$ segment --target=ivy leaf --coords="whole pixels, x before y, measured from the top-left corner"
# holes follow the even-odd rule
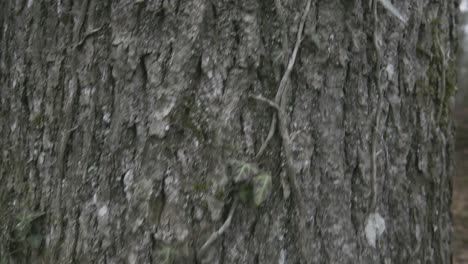
[[[171,247],[165,246],[167,247],[164,247],[156,253],[157,257],[157,258],[161,264],[171,264],[173,263],[174,255],[173,249]]]
[[[258,175],[253,178],[253,188],[254,202],[256,206],[259,206],[267,199],[270,194],[272,190],[272,181],[271,176],[265,173],[263,173]]]
[[[27,240],[28,240],[30,246],[34,249],[39,249],[39,248],[41,245],[43,238],[44,237],[40,234],[35,234],[28,236]]]
[[[42,217],[46,214],[43,212],[35,212],[29,213],[23,212],[22,215],[16,217],[17,219],[16,230],[21,233],[25,236],[31,227],[32,224],[41,217]]]
[[[231,163],[233,170],[234,178],[234,182],[238,183],[239,182],[247,181],[254,175],[258,173],[258,168],[253,164],[237,160],[232,160]]]
[[[252,191],[252,186],[249,184],[244,184],[240,186],[239,191],[239,195],[242,202],[246,203],[249,201],[251,201],[253,190]]]
[[[405,24],[407,23],[407,18],[403,16],[397,8],[388,0],[379,0],[380,3],[393,15],[399,19]]]

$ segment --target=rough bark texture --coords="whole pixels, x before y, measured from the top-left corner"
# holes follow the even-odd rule
[[[288,199],[283,198],[282,175],[288,173],[281,137],[277,131],[262,157],[254,157],[267,136],[275,109],[251,97],[260,95],[273,101],[293,48],[306,1],[212,0],[60,0],[1,0],[0,5],[0,146],[1,150],[0,169],[0,258],[3,263],[429,263],[450,263],[450,213],[453,136],[449,114],[454,85],[454,55],[456,51],[456,0],[439,1],[433,0],[395,1],[395,5],[409,20],[405,25],[380,5],[376,26],[370,0],[313,0],[306,22],[298,56],[290,77],[285,110],[296,177],[302,196],[293,193]],[[266,201],[257,208],[250,199],[241,199],[235,209],[230,226],[204,253],[199,251],[206,241],[225,221],[239,193],[229,166],[231,159],[253,164],[272,176],[273,188]]]

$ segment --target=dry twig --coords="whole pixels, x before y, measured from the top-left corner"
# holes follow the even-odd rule
[[[205,254],[208,248],[225,232],[230,225],[236,208],[238,203],[238,198],[235,198],[235,199],[230,209],[229,215],[221,227],[217,230],[211,234],[211,235],[201,248],[199,251],[199,255],[201,256]]]

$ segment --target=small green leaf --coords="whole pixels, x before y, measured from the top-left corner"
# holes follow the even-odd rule
[[[30,246],[34,249],[39,249],[40,246],[42,242],[43,238],[44,237],[40,234],[35,234],[33,235],[29,235],[27,239]]]
[[[272,181],[271,176],[265,173],[263,173],[258,175],[253,178],[253,186],[254,202],[256,206],[259,206],[267,199],[271,192],[272,188]]]
[[[35,212],[27,213],[25,212],[20,216],[16,218],[22,223],[28,224],[45,215],[45,213],[43,212]]]
[[[204,181],[198,181],[192,184],[192,191],[196,193],[202,193],[207,191],[209,187],[207,183]]]
[[[35,212],[29,213],[23,212],[21,216],[18,216],[16,217],[18,221],[16,225],[16,230],[21,233],[25,232],[29,232],[29,230],[31,226],[36,220],[45,215],[45,213],[43,212]]]
[[[317,49],[321,50],[323,46],[318,35],[319,34],[313,34],[311,37],[312,42],[316,47]]]
[[[172,248],[168,246],[167,246],[165,247],[164,247],[156,253],[158,261],[157,263],[166,264],[171,264],[173,263],[174,253]]]
[[[234,181],[237,182],[247,181],[254,175],[258,173],[258,171],[257,167],[253,164],[237,160],[233,160],[231,163],[233,170],[234,177]]]
[[[244,184],[240,186],[239,191],[239,196],[241,201],[245,203],[250,200],[251,200],[252,194],[253,193],[252,186],[249,184]]]

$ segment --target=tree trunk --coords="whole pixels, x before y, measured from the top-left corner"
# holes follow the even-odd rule
[[[1,0],[0,5],[0,151],[0,204],[1,220],[0,260],[4,263],[435,263],[451,263],[451,222],[450,218],[453,130],[449,114],[455,87],[456,21],[457,1],[412,0],[394,2],[397,13],[381,5],[390,1],[342,0],[244,1],[212,0],[127,0],[113,1],[83,0]],[[274,132],[269,142],[267,134]]]

